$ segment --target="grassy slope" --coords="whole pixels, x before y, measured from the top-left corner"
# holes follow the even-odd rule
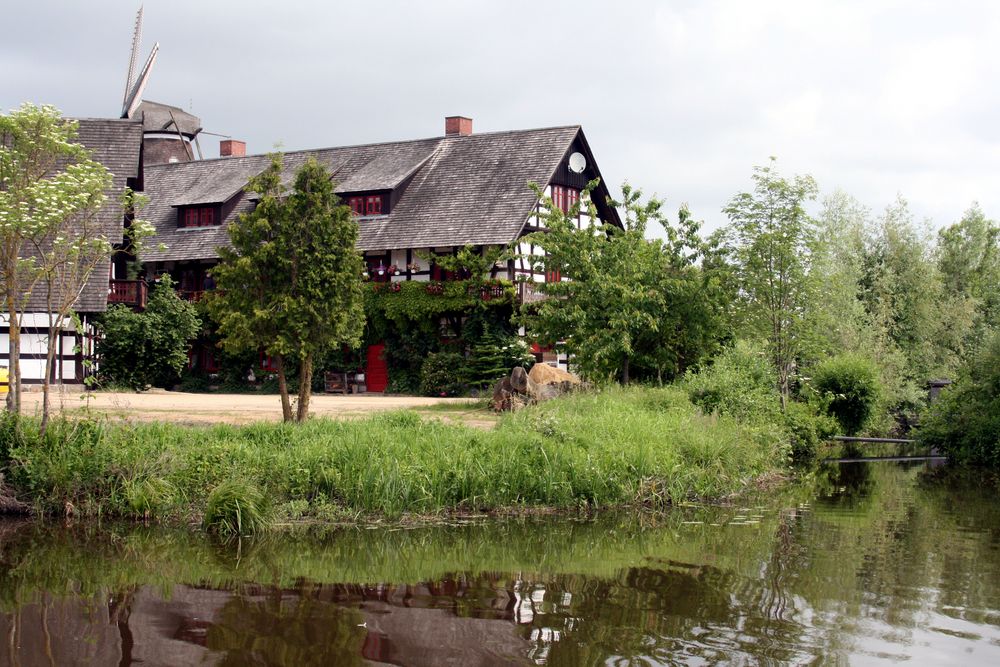
[[[741,490],[755,478],[785,465],[786,453],[780,435],[758,427],[752,429],[725,417],[703,416],[678,388],[613,390],[569,397],[504,417],[490,432],[421,417],[413,412],[383,413],[364,420],[340,421],[316,420],[303,425],[260,423],[242,427],[195,428],[156,423],[131,426],[101,422],[58,422],[43,443],[31,422],[24,422],[24,436],[17,440],[8,429],[0,437],[14,443],[7,453],[7,478],[19,495],[48,511],[62,512],[68,501],[78,513],[178,517],[202,514],[209,492],[225,480],[238,479],[262,489],[283,516],[353,514],[397,516],[403,513],[431,513],[447,510],[493,510],[520,506],[568,508],[644,503],[663,504],[695,496],[714,497]]]

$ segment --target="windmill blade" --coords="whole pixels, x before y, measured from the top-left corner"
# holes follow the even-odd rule
[[[141,101],[142,94],[147,82],[158,53],[159,45],[157,41],[153,47],[147,61],[134,84],[132,89],[126,100],[122,116],[124,118],[132,118]]]
[[[140,6],[136,18],[128,71],[123,100],[122,118],[126,118],[126,111],[128,106],[129,94],[134,85],[135,79],[135,71],[139,55],[139,51],[141,42],[141,36],[143,12],[143,6]]]

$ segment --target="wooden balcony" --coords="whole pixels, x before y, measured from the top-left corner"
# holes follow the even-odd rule
[[[142,280],[110,280],[109,285],[108,304],[123,304],[138,309],[142,309],[146,308],[148,292],[146,283]]]

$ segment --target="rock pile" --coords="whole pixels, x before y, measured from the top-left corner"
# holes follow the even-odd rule
[[[527,405],[554,398],[580,387],[582,382],[576,375],[546,364],[536,363],[528,373],[522,367],[515,367],[509,377],[501,379],[494,388],[491,404],[495,411],[514,411]]]

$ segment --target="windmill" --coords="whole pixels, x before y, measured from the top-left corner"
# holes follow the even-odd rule
[[[135,69],[139,61],[143,15],[143,6],[139,7],[136,17],[129,63],[120,118],[125,119],[137,119],[143,122],[143,141],[144,163],[148,165],[166,162],[190,161],[194,159],[193,143],[201,157],[201,150],[196,136],[202,131],[200,119],[178,107],[144,100],[142,96],[159,51],[159,43],[155,43],[138,76]]]

